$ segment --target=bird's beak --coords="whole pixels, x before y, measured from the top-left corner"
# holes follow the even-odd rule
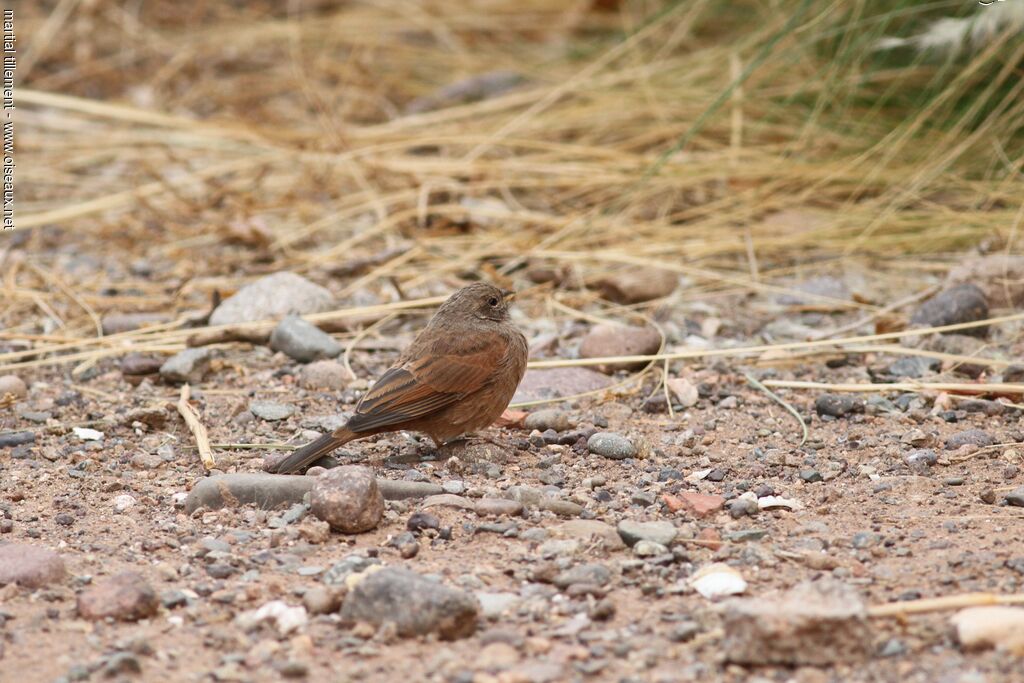
[[[512,290],[502,290],[501,293],[503,298],[506,303],[508,303],[514,300],[516,296],[516,292]]]

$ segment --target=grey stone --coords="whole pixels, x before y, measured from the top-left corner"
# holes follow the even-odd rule
[[[26,444],[34,443],[35,439],[35,433],[30,431],[20,431],[16,432],[12,432],[0,433],[0,448],[9,448]]]
[[[937,463],[938,457],[934,449],[916,449],[905,454],[903,457],[904,462],[913,469],[922,470],[934,465]]]
[[[269,401],[251,401],[249,405],[249,410],[258,418],[268,421],[278,421],[286,419],[294,413],[294,408],[290,405]]]
[[[519,501],[496,498],[483,498],[476,502],[476,511],[479,516],[499,516],[503,515],[512,516],[521,516],[524,510],[523,504]]]
[[[596,563],[590,563],[576,566],[561,572],[555,577],[553,582],[557,587],[564,589],[574,584],[589,584],[601,587],[606,585],[611,579],[611,572],[606,566]]]
[[[427,482],[419,482],[402,480],[378,479],[378,486],[386,500],[399,500],[419,498],[424,498],[428,496],[443,493],[443,489],[440,485]]]
[[[587,444],[589,452],[612,459],[620,460],[636,456],[636,448],[630,440],[623,436],[613,432],[597,432],[589,438]]]
[[[952,287],[941,292],[922,304],[911,317],[910,325],[922,327],[936,327],[983,320],[989,316],[989,306],[985,292],[973,283],[963,283]],[[988,330],[988,325],[958,330],[958,334],[981,337],[986,337]]]
[[[1005,499],[1008,505],[1019,507],[1024,507],[1024,487],[1018,487],[1005,495]]]
[[[363,576],[346,596],[341,611],[342,621],[346,623],[366,622],[376,626],[393,623],[399,636],[407,637],[435,634],[442,639],[449,640],[470,636],[476,629],[479,606],[474,596],[426,578],[407,569],[396,567],[387,567]]]
[[[566,500],[555,498],[543,498],[540,502],[539,508],[553,513],[561,517],[577,517],[583,512],[584,508],[579,504]]]
[[[326,585],[333,586],[341,586],[345,584],[348,577],[352,575],[364,572],[368,567],[381,565],[381,561],[377,558],[370,558],[356,554],[351,554],[336,563],[323,574],[321,578]]]
[[[15,584],[30,588],[39,588],[64,579],[66,574],[63,560],[58,554],[45,548],[21,543],[2,543],[0,547],[0,586]]]
[[[815,401],[815,410],[820,415],[826,415],[834,417],[844,417],[853,413],[860,413],[864,412],[866,403],[861,397],[849,394],[838,394],[826,393],[817,397]]]
[[[281,318],[290,314],[301,315],[330,310],[334,305],[334,298],[328,290],[304,278],[289,272],[279,272],[264,277],[244,287],[220,304],[210,317],[210,325],[222,325]]]
[[[954,434],[947,439],[944,447],[948,450],[956,450],[966,445],[970,445],[979,447],[985,447],[990,446],[996,443],[996,439],[989,433],[983,430],[977,429],[969,429]]]
[[[317,360],[333,358],[339,355],[342,350],[342,346],[330,336],[311,323],[297,316],[289,315],[276,326],[271,334],[269,344],[272,349],[283,353],[295,360],[306,363]]]
[[[531,430],[535,429],[543,432],[550,428],[558,432],[565,431],[575,426],[574,422],[566,411],[555,409],[545,409],[533,412],[527,415],[524,422],[526,429]]]
[[[159,372],[162,378],[170,382],[186,383],[195,384],[201,382],[208,370],[212,359],[212,351],[206,348],[188,348],[167,359],[161,366]]]
[[[360,533],[374,529],[379,524],[384,512],[384,498],[379,489],[372,468],[350,465],[335,468],[316,478],[311,491],[311,512],[320,519],[330,524],[332,528],[347,533]]]
[[[777,599],[765,598],[735,599],[725,603],[723,615],[724,638],[722,647],[727,661],[748,665],[824,666],[840,663],[854,663],[866,659],[872,652],[873,638],[865,607],[856,591],[842,583],[827,579],[816,583],[804,582]]]
[[[651,541],[668,547],[676,537],[678,531],[672,523],[667,521],[659,521],[641,522],[630,520],[624,520],[619,523],[617,528],[619,535],[624,543],[631,547],[641,540]]]

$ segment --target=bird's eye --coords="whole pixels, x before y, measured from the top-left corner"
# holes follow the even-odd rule
[[[496,307],[497,306],[499,302],[497,298],[493,297],[492,297],[488,300],[488,304],[492,307]]]

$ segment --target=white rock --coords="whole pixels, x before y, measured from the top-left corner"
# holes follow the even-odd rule
[[[126,494],[117,495],[113,500],[115,511],[119,513],[125,512],[136,505],[137,501],[133,496]]]
[[[688,380],[684,378],[674,378],[666,380],[666,384],[678,403],[685,408],[691,407],[697,403],[699,396],[697,387]]]
[[[723,563],[713,563],[702,568],[696,572],[690,581],[692,587],[705,598],[710,599],[742,594],[747,589],[747,583],[740,573],[730,566]]]
[[[757,499],[758,507],[763,510],[782,508],[793,511],[803,509],[804,506],[799,501],[778,496],[767,496]]]
[[[686,476],[685,480],[692,483],[704,480],[713,470],[713,468],[707,468],[705,469],[697,470]]]
[[[305,626],[308,621],[306,609],[302,606],[291,607],[281,600],[275,600],[267,603],[255,610],[245,612],[236,617],[236,622],[244,631],[251,631],[260,624],[267,621],[273,621],[278,632],[282,636],[286,636]]]
[[[1019,656],[1024,656],[1024,608],[1001,606],[983,606],[963,609],[951,618],[951,623],[956,629],[957,637],[962,647],[967,650],[993,648],[1010,652]]]
[[[104,433],[93,429],[75,427],[72,431],[79,438],[84,441],[96,441],[104,439]]]

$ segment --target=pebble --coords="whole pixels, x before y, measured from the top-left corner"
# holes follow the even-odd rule
[[[114,509],[116,513],[123,513],[131,509],[136,505],[137,501],[134,497],[128,494],[122,494],[117,496],[113,499]]]
[[[864,412],[866,406],[864,399],[854,395],[848,394],[840,394],[826,393],[817,397],[815,401],[815,409],[818,415],[826,415],[834,417],[844,417],[850,414]]]
[[[294,414],[294,407],[290,405],[271,401],[259,401],[250,401],[249,409],[256,417],[268,421],[278,421],[286,419]]]
[[[345,599],[340,613],[343,623],[365,622],[379,627],[388,622],[394,623],[398,636],[408,637],[435,634],[442,639],[451,640],[472,635],[476,628],[479,606],[476,598],[472,595],[426,578],[405,568],[388,567],[360,575]]]
[[[298,275],[288,272],[278,272],[264,277],[244,287],[221,303],[213,312],[209,321],[211,325],[223,325],[281,318],[289,314],[302,315],[330,310],[334,305],[334,298],[328,290]]]
[[[313,615],[334,613],[338,611],[341,605],[344,596],[344,592],[334,588],[322,586],[315,586],[305,591],[303,595],[303,605],[308,613]]]
[[[1019,507],[1024,507],[1024,486],[1015,489],[1009,492],[1005,495],[1005,499],[1008,505]]]
[[[348,373],[342,364],[332,360],[318,360],[302,367],[299,373],[299,385],[308,389],[324,389],[336,391],[344,390],[348,383]]]
[[[747,583],[741,574],[734,568],[724,563],[713,563],[700,568],[690,579],[691,586],[703,597],[710,600],[741,594],[747,590]]]
[[[464,482],[460,480],[448,480],[441,484],[443,491],[448,494],[459,495],[466,493],[466,487]]]
[[[122,621],[136,621],[154,616],[159,609],[160,601],[155,591],[141,574],[129,571],[120,573],[85,589],[79,595],[77,601],[77,610],[80,617],[90,620],[98,620],[110,617]]]
[[[664,555],[669,552],[668,548],[664,545],[652,541],[642,540],[636,543],[632,549],[634,554],[638,557],[654,557]]]
[[[562,432],[575,427],[575,423],[570,417],[568,413],[564,411],[556,409],[544,409],[527,414],[524,425],[527,430],[537,430],[541,432],[551,429],[557,432]]]
[[[616,528],[622,541],[628,546],[632,547],[638,542],[643,540],[655,542],[668,547],[676,537],[678,532],[676,528],[670,521],[657,521],[641,522],[629,520],[622,520]]]
[[[551,529],[552,533],[559,538],[571,539],[590,543],[596,539],[600,541],[606,550],[617,550],[625,547],[623,540],[616,528],[604,522],[597,520],[574,519],[560,524]]]
[[[475,593],[476,601],[480,603],[480,615],[488,620],[497,620],[497,618],[517,605],[521,602],[519,596],[514,593],[489,593],[485,591],[478,591]]]
[[[713,494],[703,494],[698,492],[688,491],[680,491],[675,499],[682,504],[680,508],[674,508],[672,503],[666,502],[673,511],[680,509],[688,511],[693,515],[700,518],[713,514],[723,509],[727,500],[722,496]]]
[[[380,559],[373,557],[367,557],[357,554],[350,554],[323,573],[322,578],[323,583],[329,586],[347,586],[350,579],[359,575],[371,567],[379,567],[381,563]]]
[[[524,511],[524,506],[520,501],[497,498],[484,498],[477,501],[475,506],[476,512],[479,516],[521,516]]]
[[[665,297],[672,293],[678,285],[679,277],[677,273],[658,268],[631,268],[615,272],[598,281],[596,286],[605,300],[625,305],[639,303]]]
[[[613,432],[597,432],[588,439],[587,444],[589,452],[612,459],[619,460],[634,457],[637,452],[633,443],[625,437]]]
[[[158,373],[164,361],[161,357],[148,355],[135,352],[128,354],[121,360],[120,369],[123,375],[138,376],[149,375]]]
[[[422,498],[432,495],[443,493],[443,489],[440,485],[424,482],[401,480],[379,479],[378,486],[386,500],[398,500]]]
[[[541,500],[540,509],[551,512],[561,517],[578,517],[583,513],[584,509],[581,505],[567,500],[552,498],[545,498]]]
[[[30,431],[20,431],[16,432],[12,432],[0,433],[0,448],[10,448],[26,444],[34,443],[35,439],[35,433]]]
[[[754,598],[733,600],[726,604],[723,615],[724,638],[721,644],[725,657],[730,662],[747,665],[826,666],[840,663],[854,663],[864,661],[872,652],[873,636],[864,605],[856,590],[831,578],[818,581],[802,583],[778,598]]]
[[[956,630],[957,639],[963,649],[968,650],[995,648],[1005,651],[1019,657],[1024,655],[1024,608],[1005,606],[980,606],[963,609],[953,616],[950,621]]]
[[[235,617],[235,621],[244,631],[251,632],[264,622],[273,622],[280,637],[286,636],[304,628],[309,620],[305,607],[301,606],[291,606],[280,600],[275,600],[266,603],[257,609],[248,612],[244,612]]]
[[[973,283],[963,283],[944,290],[925,302],[912,314],[910,322],[912,326],[925,327],[935,327],[984,320],[989,316],[989,306],[985,292]],[[956,331],[957,333],[970,336],[985,337],[988,331],[988,325]]]
[[[614,381],[603,373],[583,367],[566,367],[547,369],[528,369],[518,387],[512,401],[514,403],[557,398],[603,389],[611,385]]]
[[[552,583],[559,588],[565,589],[574,584],[586,584],[595,585],[599,587],[607,585],[611,578],[611,572],[606,566],[596,563],[582,564],[563,571],[556,575]]]
[[[272,331],[269,342],[270,348],[283,353],[296,361],[307,363],[312,361],[333,358],[339,355],[342,350],[341,345],[328,334],[304,319],[294,315],[288,315]]]
[[[312,513],[320,519],[330,524],[332,528],[347,533],[360,533],[374,529],[380,523],[384,510],[384,497],[379,489],[372,468],[350,465],[335,468],[316,478],[311,491],[310,504]]]
[[[947,439],[945,445],[946,450],[956,450],[966,445],[975,446],[979,448],[990,446],[996,443],[996,439],[989,433],[980,429],[969,429],[954,434]]]
[[[579,350],[579,358],[596,358],[620,356],[647,355],[657,353],[662,341],[661,336],[655,328],[602,324],[596,326],[582,339]],[[645,361],[607,363],[596,367],[607,375],[619,370],[637,369],[646,365]]]
[[[64,562],[58,554],[48,549],[32,545],[19,543],[2,543],[0,547],[0,586],[15,584],[29,588],[40,588],[52,583],[62,581],[66,576]]]
[[[817,469],[802,469],[799,474],[800,478],[807,483],[815,483],[823,481],[823,476]]]
[[[183,383],[196,384],[200,383],[208,372],[213,355],[211,350],[204,348],[187,348],[166,360],[160,367],[159,372],[162,378],[166,381],[174,383]]]
[[[938,461],[938,457],[936,453],[933,449],[917,449],[906,453],[903,457],[904,462],[913,469],[918,470],[922,470],[935,465]]]
[[[24,381],[19,377],[15,375],[4,375],[0,377],[0,398],[8,394],[12,395],[16,399],[22,399],[28,396],[28,389]]]
[[[471,500],[465,497],[446,493],[442,493],[426,497],[420,505],[425,508],[434,507],[449,507],[471,511],[475,511],[476,507],[475,503]]]

